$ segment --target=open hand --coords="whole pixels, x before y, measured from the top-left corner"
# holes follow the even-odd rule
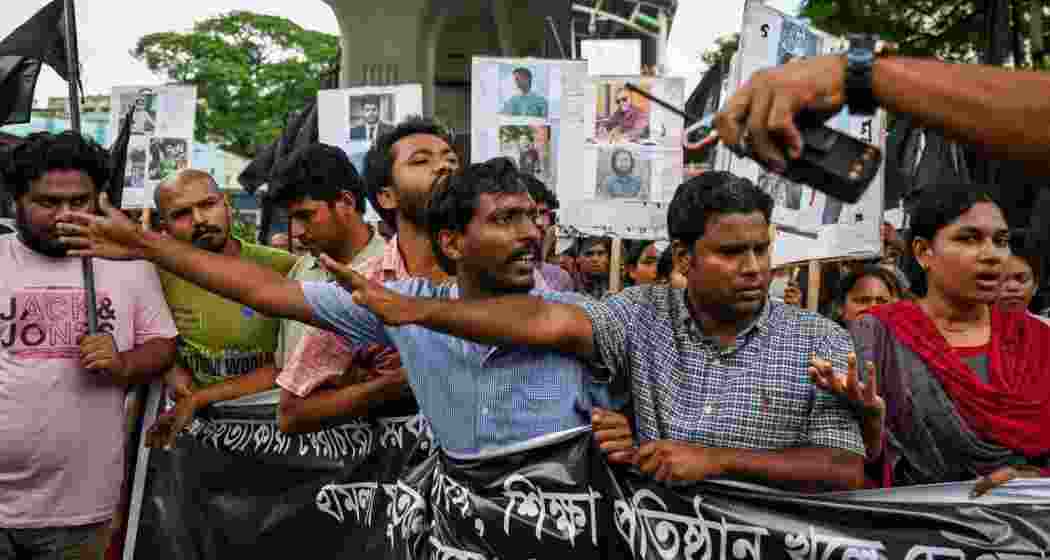
[[[1003,467],[986,476],[983,477],[978,480],[971,494],[971,498],[977,498],[984,495],[993,489],[1015,479],[1022,478],[1041,478],[1041,470],[1037,467],[1026,465],[1013,466]]]
[[[759,71],[729,99],[724,108],[714,119],[714,124],[726,146],[733,148],[741,145],[741,140],[747,135],[751,155],[776,172],[784,172],[788,159],[799,159],[803,148],[802,135],[795,122],[796,116],[804,110],[820,116],[829,116],[838,112],[845,102],[845,60],[843,56],[829,55],[798,60],[782,66]]]
[[[665,482],[678,481],[698,481],[723,475],[726,471],[725,454],[727,450],[721,449],[709,448],[687,443],[665,440],[646,443],[638,450],[638,464],[640,472],[653,475],[656,480]]]
[[[105,374],[114,378],[123,378],[126,374],[125,362],[117,349],[115,341],[111,335],[106,333],[91,335],[86,335],[81,338],[79,343],[81,358],[81,365],[86,371]]]
[[[420,314],[420,300],[402,295],[386,288],[378,282],[370,281],[349,267],[338,262],[325,255],[321,255],[320,262],[324,267],[338,282],[345,289],[352,293],[353,302],[368,309],[387,325],[396,326],[418,322],[422,318]]]
[[[146,436],[146,446],[155,449],[170,449],[174,446],[178,436],[192,421],[197,409],[196,399],[192,396],[178,400],[173,410],[169,411],[158,417],[153,426],[148,429]]]
[[[878,377],[876,369],[872,362],[866,362],[867,382],[860,382],[857,368],[857,358],[855,353],[850,353],[847,357],[848,369],[845,375],[839,372],[835,372],[832,362],[815,356],[811,358],[810,365],[808,369],[810,376],[815,385],[826,391],[847,399],[868,418],[872,417],[883,418],[887,409],[884,399],[878,394]]]
[[[635,464],[638,456],[633,436],[630,422],[625,415],[604,409],[596,407],[592,411],[592,430],[595,439],[602,451],[606,453],[608,462],[612,464]]]
[[[60,240],[69,250],[69,255],[76,257],[94,257],[112,260],[138,260],[144,258],[144,233],[141,227],[109,204],[107,195],[103,193],[98,200],[102,215],[97,215],[81,212],[64,212],[57,217]]]

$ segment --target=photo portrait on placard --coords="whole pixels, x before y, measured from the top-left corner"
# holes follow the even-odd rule
[[[149,135],[155,132],[157,120],[158,96],[152,88],[142,88],[138,92],[119,94],[119,114],[122,122],[132,106],[136,107],[132,127],[132,134],[139,135]]]
[[[176,173],[189,167],[189,153],[186,139],[158,138],[150,138],[149,179],[156,181],[162,180]]]
[[[598,153],[596,194],[598,199],[648,201],[650,198],[651,162],[639,154],[623,148],[601,148]]]
[[[789,18],[784,18],[781,30],[780,39],[777,44],[776,60],[778,65],[782,65],[797,59],[815,56],[818,54],[818,46],[819,40],[818,36],[803,25]]]
[[[652,130],[650,100],[627,89],[624,81],[609,81],[596,84],[595,130],[592,137],[599,143],[619,144],[624,143],[644,143],[654,137],[660,137],[661,130]],[[643,83],[639,86],[646,91],[650,91],[650,84]],[[666,127],[662,132],[666,136]]]
[[[129,146],[127,157],[128,164],[125,174],[124,189],[145,189],[147,165],[147,148],[144,146]]]
[[[498,70],[499,80],[499,112],[501,116],[516,117],[526,117],[547,119],[550,115],[550,99],[551,95],[549,69],[548,65],[523,65],[501,63]]]
[[[499,128],[500,151],[502,155],[509,158],[516,163],[520,171],[533,176],[548,185],[553,185],[556,167],[553,154],[549,125],[507,125]]]
[[[349,132],[351,144],[362,143],[365,152],[379,137],[394,130],[396,123],[396,116],[395,95],[390,93],[371,95],[348,95]]]

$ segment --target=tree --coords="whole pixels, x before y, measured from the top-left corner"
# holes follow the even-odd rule
[[[1007,54],[1012,52],[1016,68],[1030,66],[1030,49],[1025,48],[1031,35],[1030,12],[1041,5],[1040,0],[1010,0],[1004,3],[996,0],[805,0],[801,12],[802,17],[809,18],[816,27],[834,35],[845,36],[850,33],[876,32],[884,39],[898,43],[903,54],[914,56],[935,56],[952,62],[978,62],[989,46],[987,14],[996,9],[1005,11],[1002,33],[994,36],[1007,41]],[[1002,37],[1008,32],[1009,38]]]
[[[306,30],[285,18],[242,11],[237,11],[196,22],[191,33],[165,32],[150,34],[140,38],[131,55],[145,62],[152,71],[176,82],[197,85],[199,98],[195,133],[198,141],[218,143],[224,150],[251,158],[257,149],[274,141],[284,128],[286,117],[315,97],[328,66],[337,62],[338,37],[320,32]]]
[[[702,61],[710,67],[728,68],[733,56],[737,51],[739,47],[740,33],[733,33],[717,38],[713,47],[704,52],[701,56]]]

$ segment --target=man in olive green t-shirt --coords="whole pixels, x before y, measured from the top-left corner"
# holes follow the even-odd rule
[[[165,377],[176,403],[174,413],[160,417],[147,437],[147,444],[153,446],[172,446],[179,432],[189,425],[196,413],[207,406],[230,407],[241,405],[277,405],[279,393],[273,392],[277,370],[274,364],[274,353],[277,348],[280,320],[261,315],[250,308],[206,291],[165,272],[161,274],[162,287],[179,331],[177,366]],[[205,172],[186,169],[158,186],[155,196],[156,205],[168,235],[212,252],[239,256],[286,274],[296,265],[297,258],[285,252],[239,240],[231,234],[232,216],[231,210],[213,178]]]

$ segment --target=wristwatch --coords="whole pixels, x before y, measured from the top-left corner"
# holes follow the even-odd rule
[[[855,34],[849,36],[849,46],[846,57],[847,63],[845,82],[846,103],[851,113],[857,115],[873,115],[878,107],[873,90],[873,68],[876,58],[896,53],[896,44],[880,40],[877,36]]]

